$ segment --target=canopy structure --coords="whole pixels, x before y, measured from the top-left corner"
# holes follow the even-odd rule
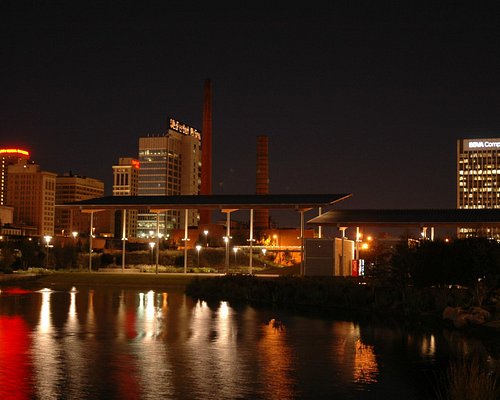
[[[151,211],[157,213],[156,236],[156,273],[158,273],[159,241],[159,223],[158,216],[163,210],[185,209],[185,221],[187,221],[188,209],[219,210],[227,213],[226,232],[225,240],[226,246],[226,269],[229,265],[228,248],[230,237],[230,213],[239,210],[250,210],[250,251],[249,256],[250,274],[252,271],[253,214],[255,209],[288,209],[300,212],[301,218],[301,274],[303,270],[304,236],[304,212],[313,209],[332,205],[351,196],[351,194],[285,194],[271,195],[267,194],[243,195],[187,195],[165,196],[110,196],[57,205],[56,207],[79,210],[90,213],[90,232],[93,231],[93,213],[105,210],[122,210],[123,215],[122,228],[123,243],[122,248],[122,271],[125,267],[125,226],[126,212],[130,209]],[[184,245],[184,272],[187,273],[187,245]],[[188,226],[185,222],[183,241],[188,242]],[[92,235],[89,236],[89,255],[92,250]],[[92,257],[89,257],[89,271],[92,271]]]
[[[334,204],[351,196],[351,194],[288,194],[266,195],[243,195],[186,195],[164,196],[110,196],[57,205],[56,207],[85,210],[124,209],[144,209],[148,210],[169,209],[214,209],[225,210],[230,209],[234,210],[267,209],[288,209],[302,211]]]
[[[464,227],[490,227],[500,225],[500,209],[387,209],[361,209],[357,210],[330,210],[308,221],[306,224],[343,227],[356,226],[425,226],[454,225]]]

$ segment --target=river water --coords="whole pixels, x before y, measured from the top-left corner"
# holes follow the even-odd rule
[[[0,288],[0,399],[335,399],[428,399],[434,397],[436,383],[446,368],[451,354],[463,351],[482,352],[487,360],[495,362],[480,343],[466,339],[456,332],[410,332],[395,325],[390,327],[369,323],[326,319],[280,310],[254,308],[250,306],[234,306],[226,302],[211,304],[194,300],[178,291],[167,292],[99,287],[76,287],[65,290]]]

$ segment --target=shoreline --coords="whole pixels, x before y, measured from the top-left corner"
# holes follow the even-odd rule
[[[142,288],[146,289],[150,288],[185,289],[186,285],[194,279],[201,277],[209,278],[222,275],[223,274],[205,273],[159,273],[161,274],[138,272],[74,272],[55,272],[46,274],[8,274],[0,275],[0,286],[19,285],[26,286],[49,287],[67,287],[83,285],[86,286],[93,285],[97,286]]]
[[[222,273],[170,273],[120,272],[98,271],[100,272],[57,272],[42,274],[0,274],[0,292],[2,287],[14,286],[58,289],[67,290],[74,286],[118,287],[143,290],[160,289],[180,291],[185,293],[188,284],[196,279],[220,277],[226,275]],[[434,328],[455,330],[464,334],[475,336],[487,341],[492,345],[492,336],[495,340],[500,330],[500,321],[495,320],[489,321],[481,325],[469,326],[462,328],[452,328],[443,320],[435,321],[428,326]],[[328,317],[335,315],[357,315],[354,311],[340,308],[336,310],[320,307],[315,307],[315,314],[323,314]],[[303,310],[308,307],[303,305],[281,304],[284,308]],[[266,279],[279,278],[279,275],[259,275],[257,277]],[[427,326],[425,316],[422,316],[421,324],[415,326]],[[391,320],[399,320],[393,315],[384,315]],[[263,302],[253,305],[262,306]],[[409,322],[402,320],[402,325]],[[372,317],[376,317],[376,313],[372,313]],[[233,298],[232,301],[242,301]],[[495,347],[500,351],[495,343]]]

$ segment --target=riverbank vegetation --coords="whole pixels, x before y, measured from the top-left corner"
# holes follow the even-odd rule
[[[484,239],[467,239],[451,242],[423,242],[416,246],[410,246],[402,242],[389,252],[379,254],[378,262],[367,269],[365,276],[357,277],[347,276],[343,277],[281,276],[276,279],[260,279],[247,275],[228,275],[214,278],[210,280],[194,280],[187,288],[187,293],[195,297],[269,304],[284,306],[310,306],[327,310],[345,310],[351,312],[390,315],[417,320],[425,318],[441,318],[446,307],[465,309],[480,307],[488,310],[492,318],[498,316],[500,295],[499,279],[500,275],[500,246],[497,242]]]
[[[474,357],[460,357],[451,361],[447,370],[442,376],[438,378],[436,388],[437,400],[498,400],[500,397],[500,386],[497,376],[486,368],[483,363],[478,358]]]

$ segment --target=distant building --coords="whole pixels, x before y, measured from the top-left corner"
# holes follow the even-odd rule
[[[7,180],[8,166],[13,165],[19,163],[26,164],[29,159],[29,152],[25,150],[19,149],[0,149],[0,205],[5,205],[7,198]]]
[[[95,198],[104,196],[104,183],[100,180],[74,174],[70,172],[56,177],[56,204],[61,205],[67,203]],[[85,233],[89,232],[90,222],[90,217],[88,213],[83,213],[78,210],[71,210],[57,207],[55,217],[55,234],[63,236],[70,236],[72,232]],[[97,231],[109,232],[109,224],[105,221],[110,218],[105,215],[110,212],[104,212],[100,213],[95,213],[94,225]]]
[[[13,221],[14,208],[9,206],[0,205],[0,227],[4,225],[10,225],[14,222]]]
[[[193,195],[199,194],[201,182],[201,133],[196,129],[171,118],[170,119],[167,133],[157,136],[139,137],[139,160],[140,164],[138,194],[144,196]],[[149,213],[142,212],[138,214],[137,234],[140,238],[156,235],[157,216],[159,221],[159,230],[161,235],[166,235],[170,229],[177,229],[184,226],[185,211],[176,210],[161,211],[157,214],[153,212]],[[188,226],[198,226],[198,210],[188,210]]]
[[[486,139],[465,139],[457,141],[457,208],[471,208],[475,209],[490,208],[500,208],[500,138],[488,138]],[[458,237],[479,236],[485,236],[493,238],[500,238],[500,228],[495,228],[480,227],[476,228],[458,228]]]
[[[19,227],[33,228],[34,233],[41,236],[54,234],[55,202],[56,174],[50,172],[42,171],[39,165],[32,163],[25,164],[20,163],[8,166],[7,193],[7,205],[14,207],[13,224]]]
[[[138,160],[130,157],[128,158],[119,158],[118,165],[113,165],[113,196],[138,196],[139,174],[140,164]],[[137,237],[137,210],[126,210],[126,228],[125,237]],[[115,212],[115,237],[121,237],[122,227],[122,211],[120,210]]]

